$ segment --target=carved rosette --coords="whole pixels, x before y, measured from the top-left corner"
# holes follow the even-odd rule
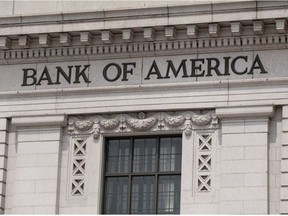
[[[218,127],[218,119],[216,115],[212,112],[208,112],[204,114],[198,114],[192,111],[182,111],[180,112],[147,112],[131,113],[108,115],[94,115],[87,117],[70,117],[68,123],[68,131],[71,135],[80,134],[92,134],[95,139],[99,137],[101,133],[109,134],[116,133],[147,132],[168,131],[184,131],[186,136],[190,136],[193,130],[198,129],[209,129]]]

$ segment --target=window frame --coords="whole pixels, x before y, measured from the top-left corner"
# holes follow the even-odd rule
[[[154,191],[155,189],[154,198],[154,209],[152,214],[157,214],[158,206],[158,190],[159,176],[172,176],[172,175],[180,177],[180,185],[181,183],[182,156],[183,154],[182,150],[183,146],[183,139],[182,134],[169,134],[161,135],[156,135],[126,136],[118,136],[104,137],[103,141],[104,147],[103,154],[104,152],[103,163],[103,175],[102,181],[101,210],[101,214],[108,214],[105,211],[105,197],[107,186],[107,177],[128,177],[128,213],[125,214],[131,214],[131,206],[132,202],[131,198],[132,182],[132,178],[135,176],[154,176]],[[152,138],[156,138],[156,170],[153,172],[133,172],[133,161],[134,139],[142,139],[140,138],[146,139]],[[129,156],[129,172],[125,173],[107,173],[107,164],[108,154],[106,146],[109,140],[120,140],[123,139],[130,139]],[[181,138],[181,167],[179,171],[159,171],[160,145],[160,138]],[[180,191],[179,202],[181,202],[181,184],[180,187]],[[179,213],[175,213],[180,215],[180,209],[181,205],[179,205]],[[170,212],[166,214],[171,214]],[[162,214],[164,213],[159,213]]]

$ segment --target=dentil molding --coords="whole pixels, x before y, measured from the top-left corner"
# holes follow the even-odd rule
[[[148,132],[171,131],[184,131],[186,136],[191,136],[192,130],[199,129],[207,129],[218,128],[218,119],[216,115],[212,112],[208,112],[205,114],[197,114],[192,111],[179,111],[175,112],[149,112],[129,113],[105,115],[79,116],[75,117],[73,116],[69,117],[68,124],[68,131],[70,135],[87,134],[92,134],[96,140],[101,134],[105,134],[122,133],[122,134],[134,132]]]
[[[4,50],[0,51],[0,63],[7,64],[34,62],[46,62],[74,60],[80,60],[107,59],[123,57],[123,58],[132,57],[149,56],[162,55],[171,55],[172,50],[174,55],[179,54],[191,54],[230,51],[238,52],[237,51],[263,50],[276,49],[286,49],[288,42],[288,34],[271,34],[269,35],[254,35],[248,36],[208,38],[187,39],[183,39],[171,41],[146,41],[130,43],[124,43],[102,44],[62,47],[44,47],[24,49],[20,49]],[[0,46],[6,43],[0,39]]]

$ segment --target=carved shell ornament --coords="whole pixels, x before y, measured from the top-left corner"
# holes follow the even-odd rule
[[[115,129],[119,124],[120,122],[118,118],[113,118],[115,119],[104,119],[100,120],[100,124],[104,129],[109,130]]]
[[[75,126],[76,126],[78,130],[83,131],[88,130],[93,126],[93,122],[89,120],[84,120],[82,121],[77,121],[75,122]]]
[[[93,120],[89,119],[85,119],[82,117],[70,117],[68,123],[68,132],[71,134],[75,134],[80,133],[76,131],[84,132],[84,131],[86,132],[93,128],[94,122]]]
[[[193,123],[199,126],[203,126],[208,124],[210,123],[212,119],[211,115],[206,115],[208,114],[203,115],[199,115],[196,114],[192,115],[192,119]]]
[[[183,124],[183,123],[185,119],[183,115],[179,115],[175,116],[166,115],[166,118],[165,116],[164,120],[168,125],[173,127],[177,127]]]
[[[142,131],[147,130],[153,127],[157,121],[157,118],[155,117],[151,117],[145,118],[146,116],[144,112],[140,112],[139,114],[138,112],[138,118],[134,118],[128,115],[126,120],[130,127],[137,131]]]

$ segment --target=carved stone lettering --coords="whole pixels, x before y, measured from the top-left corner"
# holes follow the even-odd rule
[[[23,76],[21,87],[37,85],[37,86],[56,85],[66,84],[73,86],[78,86],[78,84],[90,84],[94,87],[98,80],[103,80],[104,83],[118,82],[127,82],[133,80],[144,81],[148,82],[152,79],[176,79],[180,81],[184,79],[190,79],[192,82],[194,77],[211,77],[228,76],[227,78],[234,76],[242,76],[248,74],[266,74],[268,72],[264,64],[258,54],[254,59],[247,55],[234,56],[236,57],[228,56],[221,58],[216,56],[212,58],[189,58],[189,56],[183,56],[180,63],[172,58],[167,60],[160,58],[154,58],[152,63],[146,63],[149,69],[143,69],[143,78],[139,78],[138,74],[140,68],[143,68],[143,61],[139,62],[139,59],[131,62],[123,62],[119,59],[118,63],[114,62],[107,63],[102,66],[100,61],[92,61],[88,64],[84,64],[63,66],[56,65],[54,66],[49,66],[45,65],[43,70],[35,68],[22,68]],[[223,71],[219,70],[224,67]],[[243,65],[244,69],[240,69]]]

